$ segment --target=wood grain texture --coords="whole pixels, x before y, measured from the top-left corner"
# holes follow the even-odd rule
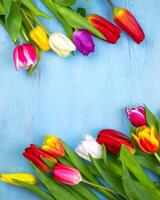
[[[32,171],[28,163],[22,158],[21,153],[25,147],[31,143],[41,144],[44,134],[55,134],[65,139],[71,145],[75,147],[86,133],[96,135],[99,129],[108,128],[114,128],[128,134],[128,122],[124,114],[124,107],[130,105],[137,105],[143,103],[147,104],[157,115],[160,110],[160,32],[160,11],[160,0],[115,0],[116,4],[122,7],[126,7],[131,10],[145,31],[146,39],[140,46],[136,45],[124,32],[117,45],[111,45],[95,38],[96,48],[96,52],[88,57],[84,57],[78,53],[66,59],[60,58],[52,52],[44,53],[41,61],[34,75],[30,79],[24,71],[15,72],[12,59],[12,52],[14,47],[8,36],[2,28],[0,28],[0,123],[0,173]],[[18,188],[0,183],[0,200],[39,200],[36,197],[28,192]],[[79,0],[79,3],[74,7],[87,7],[88,13],[98,13],[106,17],[111,20],[111,9],[105,0]],[[63,31],[54,18],[53,20],[43,20],[50,32],[57,31]],[[43,7],[39,0],[37,0],[37,5],[45,11],[47,9]]]

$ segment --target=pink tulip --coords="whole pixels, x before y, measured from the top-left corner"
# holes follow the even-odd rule
[[[79,184],[82,180],[82,178],[80,172],[76,169],[72,167],[59,163],[57,163],[54,169],[53,174],[53,179],[59,182],[69,185],[75,185]]]
[[[141,106],[140,106],[136,108],[127,108],[125,109],[127,116],[130,121],[135,127],[139,127],[147,124],[146,117],[146,115],[145,108]]]
[[[19,70],[21,68],[28,69],[36,64],[38,59],[36,49],[31,43],[26,43],[21,45],[20,45],[15,48],[14,50],[13,57],[16,70]]]

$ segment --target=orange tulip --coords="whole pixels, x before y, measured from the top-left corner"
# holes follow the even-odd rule
[[[145,125],[146,126],[142,126],[138,128],[137,127],[136,134],[132,134],[132,136],[139,147],[143,152],[150,154],[156,154],[158,152],[160,145],[160,141],[158,137],[158,135],[155,128],[152,126],[149,127]]]
[[[60,139],[55,136],[46,136],[44,141],[44,145],[40,148],[43,149],[45,151],[49,154],[55,157],[56,158],[63,157],[65,153],[65,151]]]

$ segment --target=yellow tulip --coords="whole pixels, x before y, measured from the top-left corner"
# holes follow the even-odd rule
[[[29,173],[18,173],[14,174],[1,174],[0,177],[0,181],[8,183],[14,185],[19,186],[21,186],[17,184],[13,179],[14,179],[25,182],[29,184],[33,185],[37,183],[37,180],[35,176]]]
[[[31,30],[29,34],[31,39],[33,40],[42,51],[48,51],[50,48],[49,44],[49,40],[46,32],[44,28],[40,26],[38,26],[36,27]]]

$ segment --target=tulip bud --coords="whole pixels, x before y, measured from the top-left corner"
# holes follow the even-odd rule
[[[121,31],[118,27],[113,24],[106,19],[98,15],[92,14],[94,15],[89,15],[87,18],[89,23],[96,28],[105,36],[105,40],[110,43],[115,44],[120,37]]]
[[[18,46],[14,49],[13,56],[13,58],[16,70],[19,70],[21,68],[27,69],[27,70],[35,65],[36,65],[38,59],[36,49],[31,43],[25,43],[27,44],[23,44]]]
[[[49,38],[49,44],[52,50],[56,52],[60,57],[66,57],[70,55],[72,51],[75,51],[76,49],[75,45],[72,42],[68,37],[61,33],[55,32],[57,33],[52,33]]]
[[[51,172],[51,170],[47,164],[43,161],[43,159],[47,160],[53,163],[56,163],[57,162],[55,158],[51,156],[44,151],[40,149],[34,145],[29,145],[31,146],[26,148],[24,154],[23,152],[23,156],[29,160],[41,170],[45,172]]]
[[[65,151],[60,139],[55,136],[46,136],[44,140],[44,143],[42,147],[40,148],[52,156],[56,157],[54,158],[59,158],[64,156],[65,152]]]
[[[72,38],[72,40],[79,51],[84,55],[89,55],[90,53],[95,51],[95,46],[90,33],[89,32],[89,31],[83,29],[81,30],[77,30],[73,33]]]
[[[8,183],[14,185],[19,186],[13,179],[17,180],[22,181],[29,184],[34,185],[37,183],[37,180],[35,176],[31,174],[27,173],[19,173],[17,174],[1,174],[0,177],[0,181]]]
[[[96,142],[96,141],[92,136],[88,135],[86,135],[84,140],[81,143],[76,149],[77,150],[75,150],[78,155],[84,159],[90,161],[89,154],[94,158],[102,158],[102,146]]]
[[[131,12],[124,8],[115,8],[114,6],[113,11],[113,16],[115,23],[131,37],[137,44],[141,43],[144,39],[145,37],[144,33],[142,29],[135,18],[132,14]]]
[[[136,127],[139,127],[147,124],[146,115],[145,108],[141,106],[137,107],[139,108],[126,108],[125,110],[128,118],[132,124],[133,125]]]
[[[125,145],[131,153],[135,153],[135,149],[133,145],[127,136],[120,132],[115,130],[107,129],[105,130],[100,131],[97,138],[97,142],[101,144],[104,144],[107,150],[114,154],[118,154],[120,150],[122,145]]]
[[[48,51],[50,49],[49,45],[48,38],[47,34],[43,27],[39,26],[36,27],[30,31],[29,36],[30,34],[30,37],[42,51]]]
[[[79,184],[82,180],[82,178],[80,172],[76,169],[60,163],[57,163],[54,169],[53,174],[53,179],[59,182],[63,183],[67,185],[75,185]]]
[[[158,135],[155,128],[152,126],[150,127],[146,126],[142,126],[138,128],[137,127],[136,134],[133,134],[132,132],[132,136],[139,147],[143,152],[148,153],[154,154],[158,152],[160,145],[160,141],[158,137]]]

